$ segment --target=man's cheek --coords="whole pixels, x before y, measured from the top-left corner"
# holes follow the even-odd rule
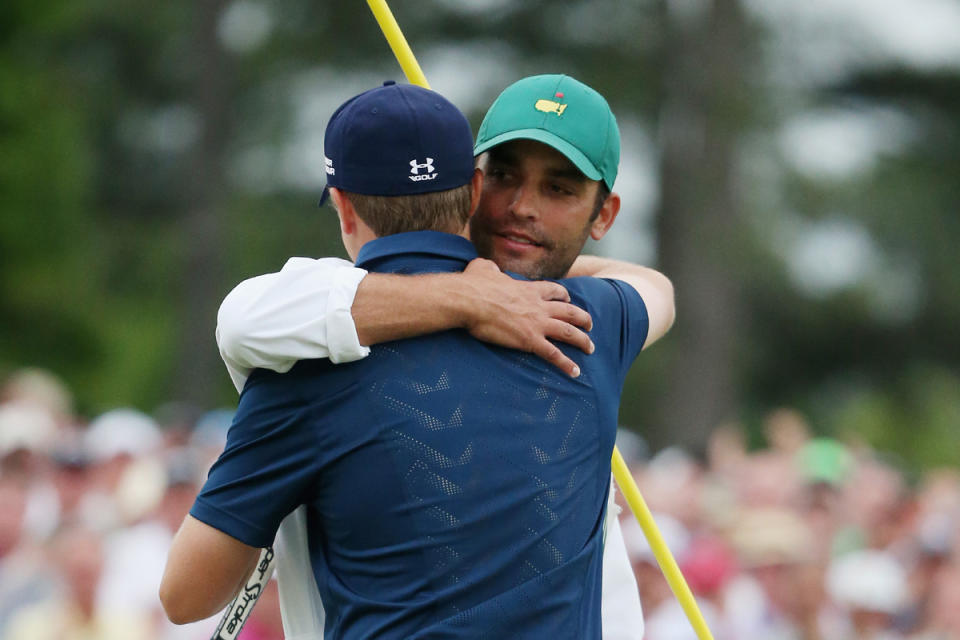
[[[483,214],[486,218],[499,217],[504,215],[509,207],[511,199],[511,193],[503,189],[492,188],[488,189],[484,189],[478,210],[478,214]]]

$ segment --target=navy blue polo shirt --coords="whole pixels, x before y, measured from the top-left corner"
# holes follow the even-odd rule
[[[282,519],[299,505],[306,504],[312,566],[326,612],[325,639],[543,638],[551,640],[600,638],[600,602],[603,524],[621,388],[627,370],[644,343],[648,327],[646,309],[636,290],[622,282],[591,278],[562,279],[574,302],[592,313],[596,351],[591,356],[561,346],[582,368],[575,380],[535,356],[478,342],[461,329],[376,345],[365,360],[335,366],[327,360],[301,361],[284,375],[257,369],[246,383],[225,448],[190,512],[194,517],[253,547],[270,545]],[[460,272],[477,253],[462,236],[417,231],[380,238],[363,246],[356,264],[376,273]]]

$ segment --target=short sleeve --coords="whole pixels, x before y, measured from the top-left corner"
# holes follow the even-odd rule
[[[272,544],[281,520],[307,499],[310,488],[314,485],[321,462],[311,423],[304,410],[290,411],[296,402],[285,376],[263,371],[248,382],[241,397],[237,414],[228,432],[226,448],[211,468],[206,481],[190,511],[192,516],[248,545],[262,548]]]
[[[649,331],[649,319],[646,306],[638,292],[632,286],[620,280],[610,279],[602,279],[613,287],[619,300],[620,325],[621,329],[620,352],[621,361],[623,366],[622,372],[624,376],[642,349]]]
[[[573,303],[581,306],[591,313],[594,328],[590,335],[602,355],[618,365],[618,374],[622,380],[645,343],[649,329],[649,320],[646,306],[638,292],[627,283],[620,280],[603,278],[580,277],[559,281],[569,290]]]

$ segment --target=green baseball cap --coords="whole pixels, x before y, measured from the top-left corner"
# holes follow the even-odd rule
[[[596,91],[570,76],[552,74],[527,77],[507,87],[498,97],[488,111],[480,127],[474,149],[474,156],[505,142],[517,139],[533,139],[557,149],[591,180],[602,180],[611,191],[618,172],[620,149],[620,137],[616,120],[606,100]]]
[[[854,460],[852,455],[843,444],[833,439],[827,438],[816,438],[806,443],[796,454],[796,458],[803,480],[810,483],[824,483],[837,487],[842,486],[850,474],[854,465]]]

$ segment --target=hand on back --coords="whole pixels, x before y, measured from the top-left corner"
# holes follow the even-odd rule
[[[553,340],[570,344],[589,354],[594,350],[593,343],[585,332],[592,328],[592,319],[586,311],[570,303],[569,293],[562,285],[553,282],[517,280],[501,272],[493,261],[479,258],[469,263],[462,277],[463,286],[468,296],[477,302],[471,309],[465,324],[469,332],[479,340],[535,354],[574,377],[579,376],[579,367],[554,344]]]

